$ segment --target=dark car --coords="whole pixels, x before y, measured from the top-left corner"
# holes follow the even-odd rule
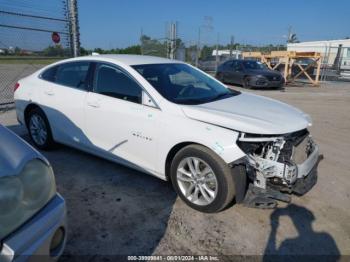
[[[247,88],[251,87],[274,88],[279,88],[283,86],[285,81],[281,73],[277,71],[268,69],[265,65],[257,61],[251,60],[229,60],[220,65],[216,73],[216,78],[222,82],[232,84],[238,84],[243,86]]]

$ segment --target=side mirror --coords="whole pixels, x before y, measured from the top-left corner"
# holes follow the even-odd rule
[[[152,107],[157,108],[157,106],[149,95],[144,91],[142,91],[142,104],[148,106]]]

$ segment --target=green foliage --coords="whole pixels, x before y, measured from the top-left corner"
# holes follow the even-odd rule
[[[54,46],[50,46],[46,48],[42,51],[42,53],[44,56],[55,57],[63,57],[70,56],[71,54],[71,50],[68,48],[64,48],[60,45],[56,45]]]
[[[94,52],[101,54],[134,54],[141,55],[139,54],[166,57],[167,57],[169,50],[169,46],[167,40],[163,39],[154,39],[146,35],[142,35],[140,39],[141,45],[134,45],[124,48],[104,49],[100,48],[96,48],[92,50],[88,50],[82,47],[81,48],[81,55],[85,55],[90,54]],[[231,44],[221,45],[218,46],[219,50],[229,50],[231,47],[233,50],[248,51],[258,51],[266,53],[276,50],[286,50],[286,46],[281,44],[277,45],[271,45],[273,44],[259,46],[244,44],[235,43],[232,47]],[[179,37],[176,41],[176,45],[177,49],[185,49],[185,58],[187,62],[194,63],[197,52],[197,45],[185,46],[184,42]],[[205,45],[201,47],[200,59],[205,60],[212,56],[213,50],[216,50],[216,45]]]
[[[140,40],[141,40],[142,49],[142,53],[143,55],[147,55],[163,57],[167,57],[168,50],[167,49],[168,47],[166,42],[161,42],[161,41],[157,39],[153,39],[145,35],[143,35]]]
[[[89,54],[89,51],[82,47],[80,47],[80,54],[81,56],[85,56]]]

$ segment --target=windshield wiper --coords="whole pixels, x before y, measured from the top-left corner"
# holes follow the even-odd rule
[[[186,105],[192,105],[201,104],[205,102],[205,100],[201,99],[195,99],[190,98],[186,99],[174,99],[174,102],[177,103],[178,103]]]
[[[229,92],[231,93],[223,93],[219,94],[214,97],[210,99],[210,101],[214,101],[219,100],[223,98],[226,98],[234,96],[236,94]]]

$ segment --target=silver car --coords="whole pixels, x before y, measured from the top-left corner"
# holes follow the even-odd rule
[[[65,201],[56,191],[56,187],[54,175],[51,167],[46,158],[24,141],[8,129],[0,125],[0,242],[0,262],[24,261],[31,260],[39,261],[46,260],[46,261],[55,260],[62,254],[66,240],[66,212]]]

